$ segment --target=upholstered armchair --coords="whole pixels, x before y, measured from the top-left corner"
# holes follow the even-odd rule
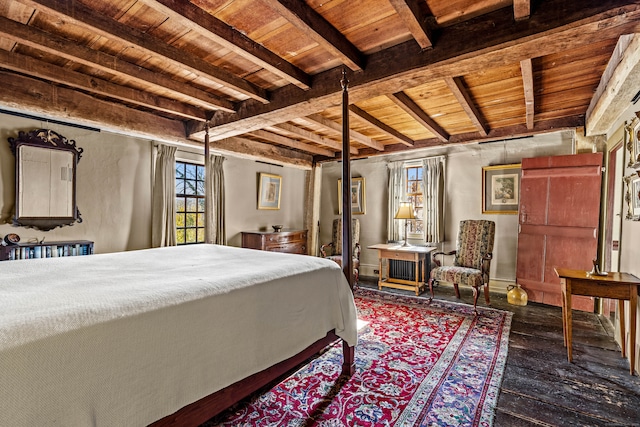
[[[476,309],[480,286],[484,286],[485,303],[490,304],[489,289],[489,276],[495,233],[495,222],[486,220],[464,220],[460,222],[456,250],[447,253],[443,252],[437,252],[432,255],[434,268],[432,269],[429,284],[431,294],[433,298],[433,286],[435,282],[444,281],[453,283],[457,298],[461,298],[457,285],[462,284],[472,286],[474,298],[474,310],[478,313]],[[437,255],[454,255],[453,266],[443,266]]]
[[[333,221],[332,234],[332,242],[320,246],[321,257],[330,259],[342,266],[342,218],[338,218]],[[354,277],[355,283],[358,283],[359,277],[359,269],[361,248],[359,243],[360,229],[360,224],[358,219],[354,218],[352,220],[352,241],[353,247],[352,251],[354,271]]]

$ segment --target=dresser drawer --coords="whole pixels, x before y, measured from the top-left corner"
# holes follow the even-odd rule
[[[242,233],[242,247],[276,252],[303,254],[307,253],[307,230],[285,230],[280,232],[267,232],[261,231],[251,232],[247,231]]]
[[[266,250],[269,251],[285,253],[306,254],[306,244],[301,242],[297,243],[283,243],[269,246]]]
[[[301,233],[274,234],[271,234],[266,238],[267,244],[280,244],[298,242],[306,241],[306,233],[299,232]]]

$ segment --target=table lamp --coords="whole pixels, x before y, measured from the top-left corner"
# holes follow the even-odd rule
[[[405,233],[404,237],[405,237],[403,246],[411,246],[407,240],[407,232],[408,220],[416,218],[415,211],[411,203],[409,202],[400,202],[400,205],[394,217],[396,219],[405,219]]]

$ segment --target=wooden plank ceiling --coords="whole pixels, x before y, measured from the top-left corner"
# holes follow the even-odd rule
[[[202,144],[208,127],[212,148],[301,167],[341,157],[341,77],[344,72],[349,81],[351,158],[393,153],[437,145],[510,138],[584,125],[585,113],[620,35],[638,32],[640,3],[610,0],[482,0],[4,0],[0,5],[0,76],[3,82],[0,106],[15,110],[33,112],[111,130],[163,140]]]

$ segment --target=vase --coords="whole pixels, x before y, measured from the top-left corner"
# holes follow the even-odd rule
[[[511,285],[507,287],[508,292],[507,293],[507,300],[509,304],[521,306],[526,306],[528,301],[528,296],[525,290],[521,288],[519,284],[514,284],[516,285]]]

